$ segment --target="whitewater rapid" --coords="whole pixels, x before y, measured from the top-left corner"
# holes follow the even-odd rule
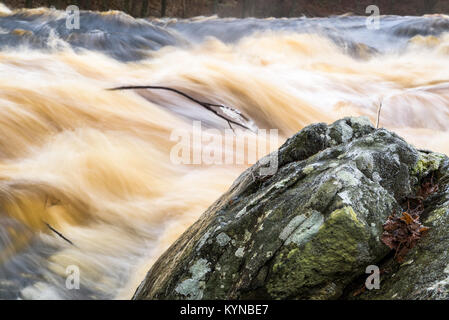
[[[169,155],[176,142],[169,138],[175,130],[191,131],[193,121],[201,120],[205,127],[218,129],[217,136],[229,125],[200,106],[172,92],[148,90],[111,91],[106,89],[123,85],[158,85],[178,89],[200,100],[229,106],[242,112],[257,129],[278,129],[279,139],[273,150],[291,135],[310,123],[331,122],[344,116],[366,115],[375,124],[379,105],[382,104],[380,125],[396,132],[418,147],[449,154],[449,34],[449,17],[441,15],[418,17],[382,16],[379,30],[367,29],[364,17],[297,18],[291,19],[224,19],[205,17],[187,20],[165,19],[135,19],[121,12],[81,12],[80,30],[68,30],[65,26],[66,12],[44,9],[10,11],[2,8],[0,15],[0,299],[119,299],[130,298],[147,271],[164,250],[218,198],[250,163],[231,165],[182,165],[173,163]],[[78,266],[80,273],[80,290],[67,290],[66,282],[68,266]],[[53,232],[49,225],[69,239],[73,246]],[[213,143],[208,146],[215,151],[221,147]]]

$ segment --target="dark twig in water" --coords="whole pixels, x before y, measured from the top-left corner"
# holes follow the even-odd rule
[[[234,135],[235,135],[235,133],[234,129],[229,121],[227,121],[228,124]]]
[[[67,238],[55,229],[49,224],[46,222],[44,222],[47,227],[52,231],[55,233],[64,240],[73,246],[75,246],[74,243]]]
[[[170,91],[180,95],[200,105],[206,109],[227,122],[230,128],[234,131],[231,124],[234,124],[248,130],[252,130],[243,124],[228,118],[222,115],[212,108],[214,107],[231,110],[237,114],[241,117],[246,121],[250,120],[237,110],[223,105],[209,103],[200,101],[188,95],[187,94],[176,89],[171,88],[162,86],[123,86],[107,89],[111,91],[124,90],[142,89],[165,90]]]

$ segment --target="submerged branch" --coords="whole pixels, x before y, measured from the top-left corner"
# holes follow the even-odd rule
[[[49,224],[46,222],[44,222],[47,227],[52,231],[55,233],[64,240],[73,246],[75,246],[74,243],[67,238],[62,234],[55,229]]]
[[[226,121],[231,129],[233,129],[231,124],[236,125],[251,131],[251,129],[245,125],[241,123],[227,117],[221,114],[212,108],[215,108],[213,107],[230,110],[235,113],[241,117],[246,121],[249,121],[249,119],[237,110],[223,105],[218,104],[214,104],[201,101],[198,100],[183,92],[173,88],[161,86],[122,86],[118,87],[107,89],[112,91],[125,90],[142,89],[163,90],[170,91],[178,94],[200,105],[220,118]]]

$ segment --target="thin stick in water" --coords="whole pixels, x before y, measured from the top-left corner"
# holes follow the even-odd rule
[[[382,101],[381,101],[378,108],[377,113],[376,129],[380,128],[379,127],[380,121],[380,115],[382,107]]]
[[[73,246],[75,246],[74,243],[67,238],[55,229],[49,224],[46,222],[44,222],[47,227],[52,231],[55,233],[64,240]]]

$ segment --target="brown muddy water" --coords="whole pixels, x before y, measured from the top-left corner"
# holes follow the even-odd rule
[[[324,18],[260,19],[221,19],[214,17],[185,20],[165,19],[135,19],[121,12],[81,12],[79,29],[66,29],[66,12],[46,9],[12,11],[0,5],[0,299],[129,299],[147,271],[161,253],[221,195],[250,163],[214,165],[203,164],[176,164],[170,156],[175,144],[173,134],[176,130],[193,131],[192,122],[198,119],[213,135],[221,135],[229,124],[195,103],[175,93],[162,90],[107,91],[112,87],[124,85],[156,85],[178,89],[202,101],[229,106],[240,111],[253,129],[278,129],[279,136],[273,150],[294,133],[312,122],[329,122],[350,115],[366,115],[375,123],[378,106],[382,103],[380,125],[396,132],[418,147],[449,154],[449,17],[441,15],[417,17],[381,16],[379,30],[366,28],[365,17],[347,16]],[[68,290],[66,286],[67,269],[74,265],[80,270],[80,290]],[[221,141],[212,139],[208,151],[222,149]],[[233,151],[236,158],[253,149],[249,147]],[[72,245],[52,231],[48,224],[71,241]]]

